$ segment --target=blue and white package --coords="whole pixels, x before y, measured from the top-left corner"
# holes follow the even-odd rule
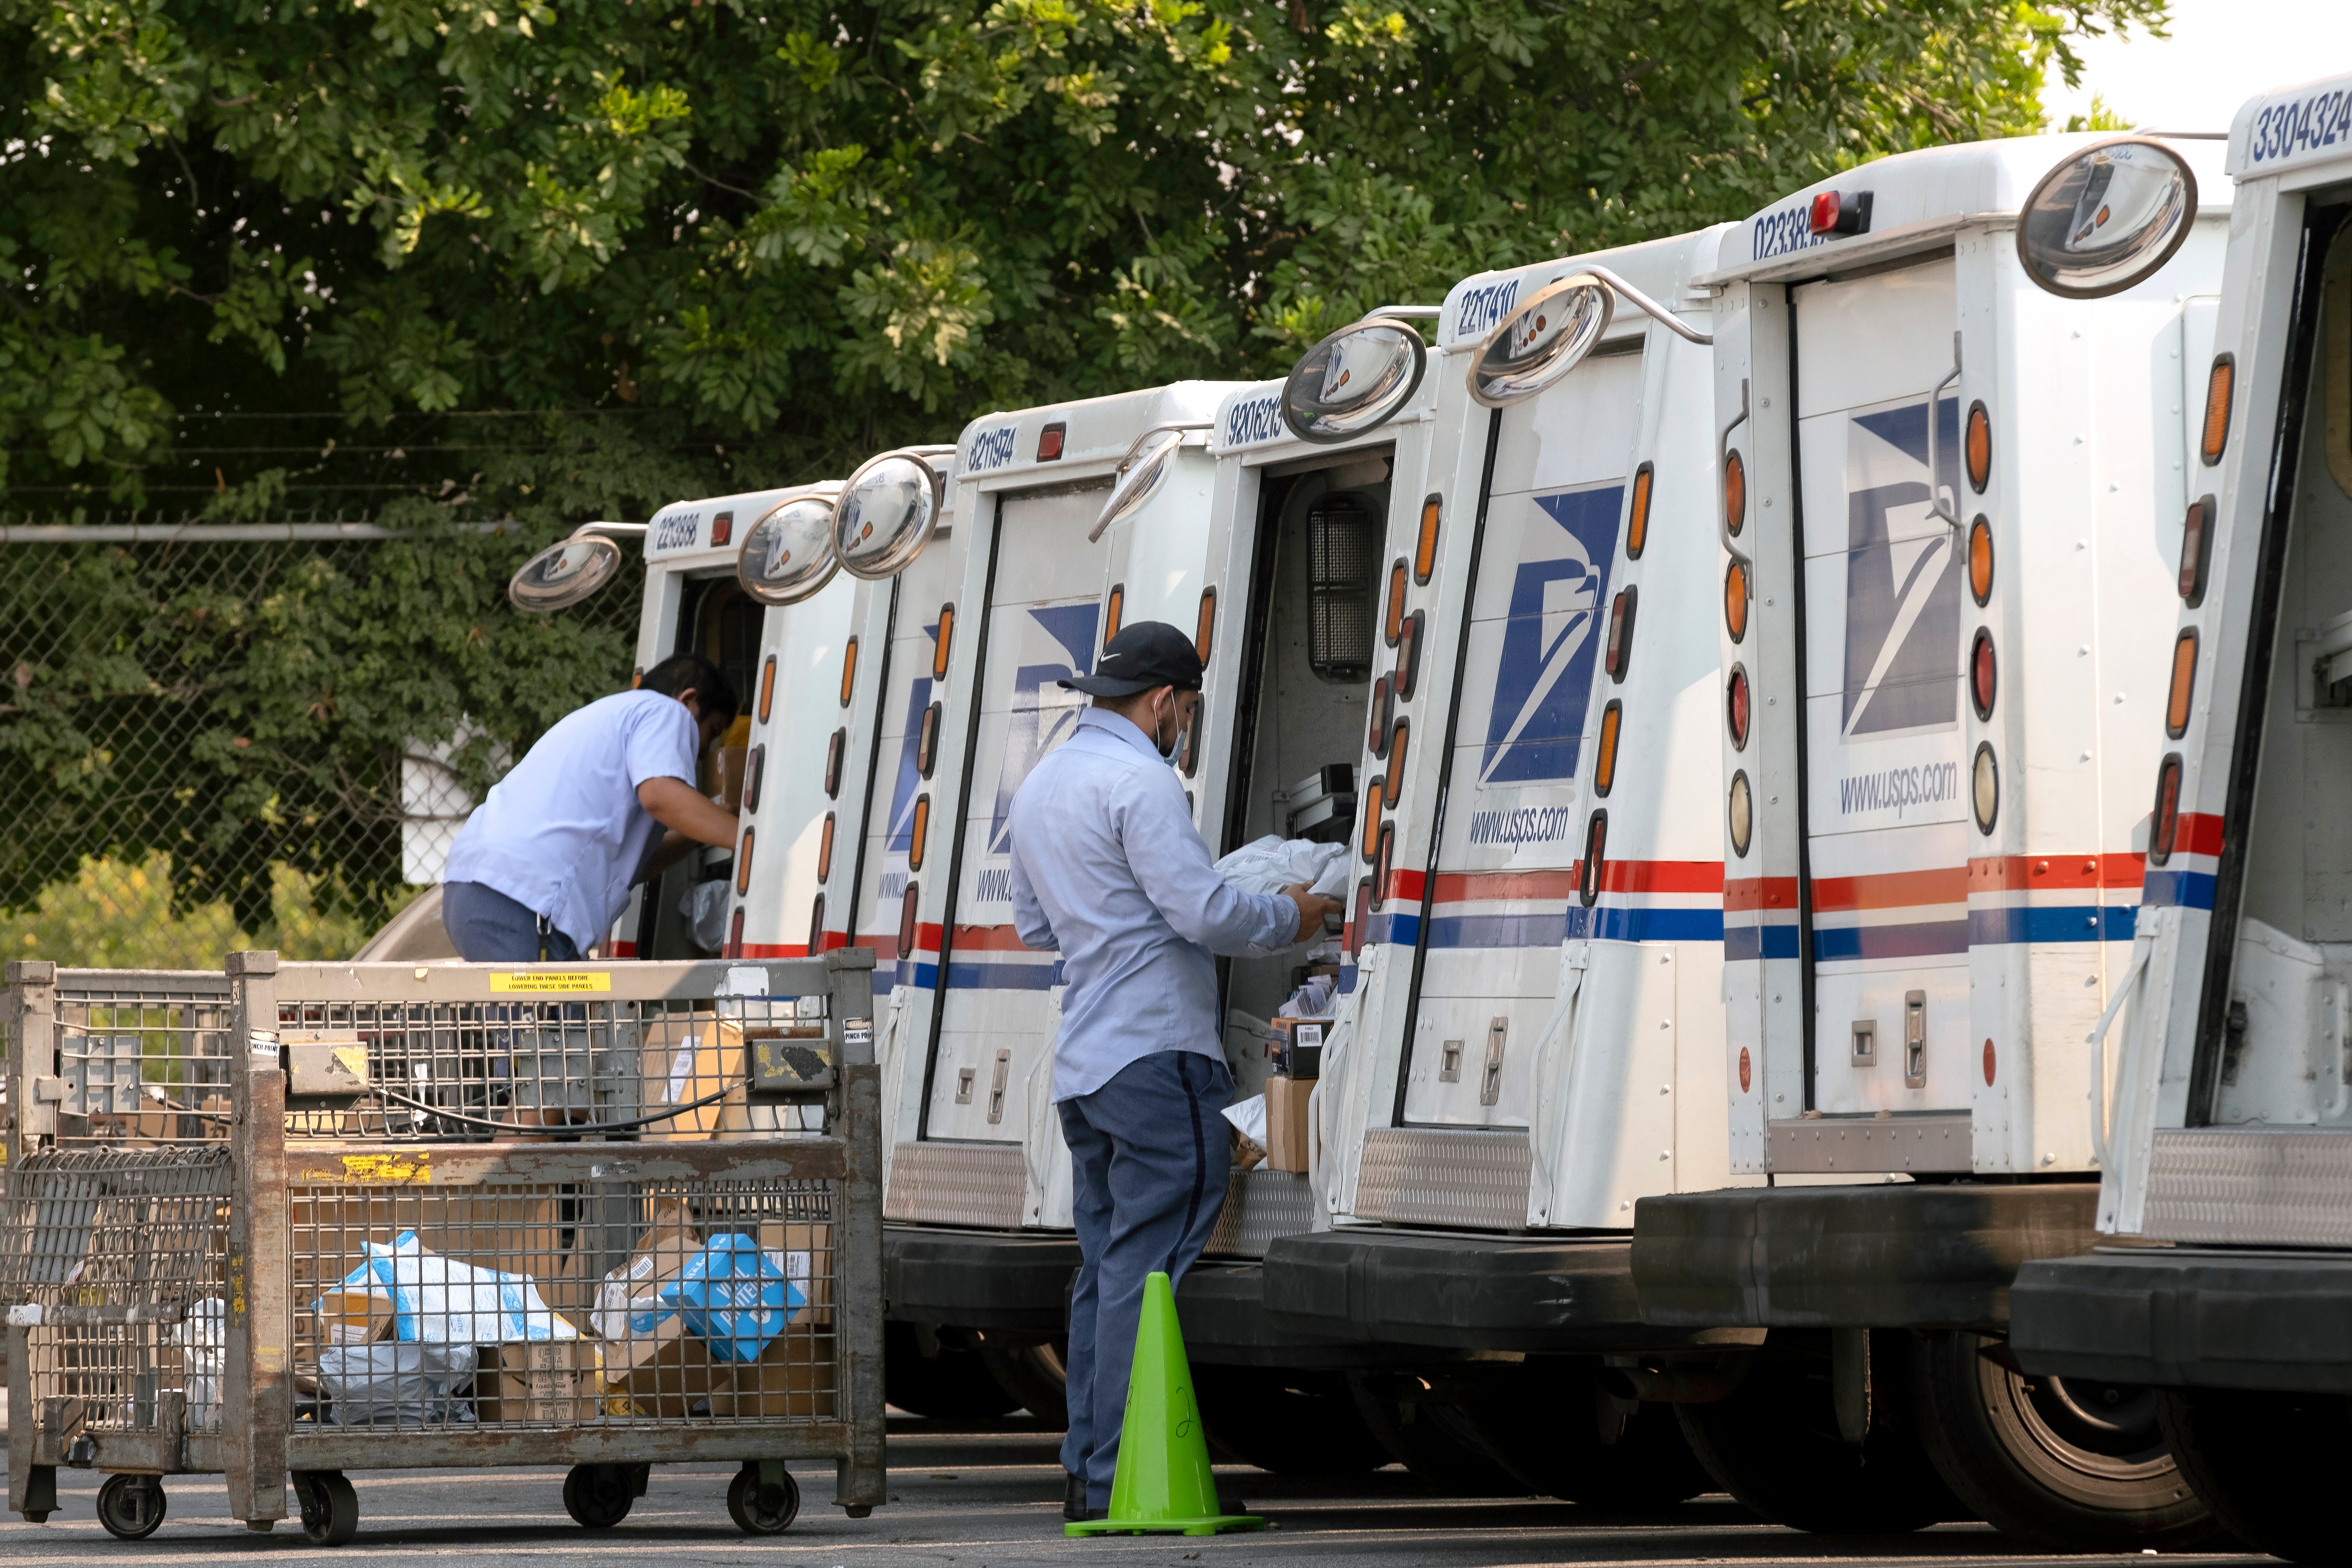
[[[757,1361],[768,1343],[783,1332],[792,1315],[808,1303],[805,1293],[751,1238],[737,1233],[712,1238],[658,1293],[662,1306],[680,1312],[688,1330],[705,1341],[712,1356],[720,1362],[749,1363]]]
[[[530,1277],[507,1274],[447,1259],[423,1248],[414,1232],[402,1232],[390,1247],[369,1241],[366,1260],[341,1282],[345,1288],[383,1290],[394,1298],[395,1339],[404,1343],[479,1344],[577,1338],[579,1331],[545,1303]]]

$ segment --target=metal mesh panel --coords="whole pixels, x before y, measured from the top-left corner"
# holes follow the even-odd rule
[[[101,1440],[107,1433],[174,1432],[182,1421],[218,1425],[229,1197],[227,1149],[52,1150],[27,1155],[11,1170],[0,1208],[0,1305],[32,1309],[22,1342],[34,1408],[62,1439]]]
[[[54,1072],[60,1086],[58,1144],[65,1147],[157,1147],[216,1142],[226,1136],[227,1095],[228,985],[221,974],[60,970],[55,995],[54,1063],[34,1065],[34,1071]]]
[[[747,1052],[767,1040],[823,1045],[824,997],[666,1000],[280,1003],[279,1040],[291,1071],[289,1136],[482,1143],[538,1128],[664,1138],[772,1138],[822,1128],[816,1108],[751,1103]]]
[[[1381,544],[1380,520],[1360,497],[1344,492],[1316,503],[1307,516],[1308,570],[1310,603],[1309,663],[1317,676],[1328,681],[1357,685],[1369,677],[1373,650],[1373,589]]]
[[[836,1419],[842,1383],[834,1333],[835,1197],[829,1183],[718,1177],[696,1182],[493,1183],[457,1188],[311,1185],[289,1195],[296,1376],[295,1440],[332,1430],[418,1427],[569,1428],[651,1423],[807,1422]]]

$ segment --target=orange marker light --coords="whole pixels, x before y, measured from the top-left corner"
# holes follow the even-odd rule
[[[1731,640],[1736,644],[1743,642],[1748,624],[1748,587],[1746,570],[1742,563],[1734,560],[1725,579],[1724,601],[1727,628]]]
[[[1969,537],[1969,577],[1971,594],[1979,607],[1988,603],[1993,580],[1994,561],[1992,534],[1988,519],[1979,515],[1971,525]]]
[[[1362,824],[1361,850],[1368,861],[1375,856],[1381,815],[1385,784],[1384,777],[1374,776],[1365,789],[1359,805],[1360,819]]]
[[[821,883],[829,880],[830,870],[836,833],[836,818],[835,813],[827,812],[823,822],[817,866],[817,878]]]
[[[1387,644],[1393,647],[1396,643],[1401,632],[1404,612],[1407,564],[1401,557],[1391,567],[1383,633]]]
[[[1208,662],[1213,643],[1216,606],[1216,589],[1213,586],[1202,590],[1196,622],[1195,648],[1197,655],[1205,665]]]
[[[2234,367],[2233,356],[2225,353],[2216,357],[2209,377],[2209,386],[2200,442],[2200,456],[2204,465],[2210,466],[2219,463],[2224,452],[2231,421],[2231,404],[2233,387]]]
[[[1413,567],[1415,582],[1426,586],[1433,572],[1442,507],[1441,497],[1433,493],[1425,498],[1422,511]]]
[[[851,705],[858,659],[858,639],[853,636],[847,640],[840,687],[840,706],[846,707]]]
[[[2189,722],[2198,653],[2198,635],[2194,627],[2180,632],[2176,643],[2166,713],[2167,734],[2177,740],[2184,736]]]
[[[930,805],[929,794],[919,795],[912,815],[908,857],[909,869],[919,871],[922,868],[926,849]]]
[[[1601,725],[1597,759],[1593,776],[1593,786],[1597,795],[1605,797],[1612,788],[1622,726],[1622,701],[1611,700],[1605,707]]]
[[[1739,453],[1733,450],[1725,459],[1723,504],[1726,528],[1729,534],[1737,538],[1744,525],[1745,486],[1744,465]]]
[[[1650,508],[1654,476],[1654,464],[1645,461],[1639,465],[1633,479],[1626,538],[1626,553],[1629,559],[1637,559],[1641,556],[1646,538],[1646,528]]]
[[[1118,634],[1123,620],[1124,583],[1114,585],[1108,594],[1106,608],[1103,639],[1106,645]]]
[[[776,682],[777,660],[772,653],[764,660],[761,679],[758,702],[758,717],[762,724],[770,720]],[[642,677],[641,670],[637,674]]]
[[[1989,415],[1983,402],[1978,402],[1971,405],[1967,418],[1964,443],[1966,469],[1972,489],[1980,496],[1989,483],[1991,455]]]
[[[933,680],[943,681],[947,675],[955,616],[955,608],[952,602],[941,605],[937,624],[933,667]]]
[[[1391,810],[1395,808],[1405,780],[1404,769],[1408,752],[1410,725],[1408,720],[1401,719],[1396,723],[1389,747],[1387,779],[1383,791],[1382,809]]]

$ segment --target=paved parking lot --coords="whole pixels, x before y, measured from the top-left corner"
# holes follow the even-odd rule
[[[1490,1568],[1519,1563],[1641,1564],[1695,1563],[2142,1563],[2146,1558],[2042,1558],[2017,1552],[1984,1526],[1947,1526],[1908,1536],[1839,1539],[1803,1535],[1763,1523],[1725,1497],[1701,1499],[1661,1517],[1623,1518],[1554,1500],[1439,1500],[1395,1468],[1348,1483],[1282,1479],[1248,1468],[1221,1469],[1220,1480],[1275,1523],[1267,1533],[1206,1539],[1160,1537],[1080,1542],[1062,1538],[1055,1436],[1009,1424],[983,1432],[893,1419],[893,1505],[853,1522],[830,1504],[830,1469],[796,1470],[804,1498],[801,1520],[783,1536],[750,1539],[730,1523],[723,1498],[731,1469],[713,1466],[656,1469],[647,1495],[616,1530],[591,1534],[562,1513],[560,1470],[370,1472],[354,1477],[362,1511],[360,1535],[338,1558],[415,1568],[463,1568],[541,1556],[609,1568],[684,1568],[770,1555],[822,1568],[1021,1568],[1029,1564],[1143,1563],[1223,1568],[1298,1562]],[[291,1523],[262,1537],[225,1518],[218,1479],[190,1477],[172,1484],[167,1521],[147,1542],[116,1542],[94,1518],[95,1474],[60,1471],[61,1511],[46,1526],[0,1521],[0,1560],[14,1568],[88,1568],[130,1557],[167,1555],[181,1563],[314,1552]],[[2270,1563],[2266,1558],[2221,1553],[2169,1557],[2179,1563]]]

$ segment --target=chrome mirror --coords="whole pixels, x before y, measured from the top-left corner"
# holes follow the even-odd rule
[[[509,601],[518,610],[548,614],[569,607],[592,596],[618,572],[623,559],[622,550],[611,538],[588,531],[600,526],[590,523],[567,538],[532,556],[511,576],[508,591]]]
[[[2060,162],[2042,178],[2027,199],[2015,232],[2021,265],[2038,287],[2063,298],[2095,298],[2131,288],[2160,269],[2184,242],[2197,211],[2197,181],[2186,162],[2170,147],[2147,137],[2124,137],[2095,144]]]
[[[1285,423],[1299,439],[1318,444],[1339,442],[1367,434],[1392,417],[1412,398],[1426,369],[1426,350],[1419,331],[1396,320],[1373,318],[1358,321],[1326,337],[1298,360],[1287,379],[1280,401]]]
[[[930,540],[944,507],[944,483],[941,472],[917,452],[900,449],[872,457],[853,474],[832,507],[832,549],[842,568],[861,580],[887,580],[913,561]]]
[[[749,596],[767,605],[786,606],[814,596],[831,581],[840,567],[832,549],[834,504],[830,497],[803,495],[772,507],[752,526],[739,553],[735,575]]]
[[[1193,423],[1154,427],[1139,436],[1115,472],[1113,489],[1087,536],[1088,543],[1097,541],[1107,530],[1133,517],[1164,487],[1188,432],[1208,428],[1204,423]]]
[[[1610,286],[1591,273],[1580,272],[1547,284],[1493,329],[1473,353],[1467,383],[1473,400],[1486,407],[1499,408],[1537,393],[1571,371],[1598,343],[1613,319],[1614,297]]]

